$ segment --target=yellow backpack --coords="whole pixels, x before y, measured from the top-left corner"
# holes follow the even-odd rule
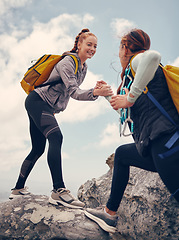
[[[78,62],[77,58],[73,55],[69,54],[63,55],[54,55],[48,54],[44,55],[37,60],[34,65],[30,67],[24,75],[24,76],[21,82],[20,82],[22,87],[27,94],[28,94],[32,91],[37,87],[48,85],[52,85],[57,83],[60,82],[60,78],[59,81],[55,81],[50,83],[43,83],[47,80],[55,65],[56,64],[62,59],[66,56],[68,55],[73,58],[74,61],[76,66],[75,73],[76,75],[78,68]]]
[[[174,66],[170,65],[168,65],[162,66],[160,63],[160,67],[162,67],[167,83],[169,90],[170,93],[174,104],[179,114],[179,67]],[[130,66],[133,77],[134,75],[135,77],[135,73],[133,69],[132,70],[131,62],[132,60],[135,56],[130,60]],[[145,91],[144,92],[145,94]]]
[[[147,87],[145,87],[144,91],[143,91],[161,112],[176,128],[177,130],[167,142],[165,145],[165,146],[167,149],[167,151],[163,153],[158,154],[158,156],[162,159],[169,157],[175,153],[179,151],[179,146],[173,147],[174,143],[179,139],[179,127],[170,116],[163,107],[153,96],[150,92],[149,92]],[[177,67],[170,65],[162,66],[160,63],[160,67],[162,67],[168,86],[173,102],[179,114],[179,67]],[[135,76],[135,72],[133,70],[131,64],[131,60],[130,62],[130,68],[133,76]],[[173,195],[176,193],[172,194]]]
[[[168,65],[164,66],[160,65],[162,68],[166,79],[171,96],[174,104],[179,114],[179,67],[171,66],[173,65]]]

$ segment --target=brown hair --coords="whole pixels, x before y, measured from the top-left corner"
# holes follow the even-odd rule
[[[91,33],[89,29],[85,28],[87,29],[82,29],[80,33],[76,36],[74,46],[72,50],[69,52],[76,53],[78,49],[78,45],[77,47],[79,41],[82,42],[85,38],[86,40],[87,36],[92,36],[97,37],[92,33]]]
[[[131,57],[135,55],[136,53],[143,52],[149,49],[151,43],[150,38],[147,33],[140,29],[133,29],[128,33],[123,36],[121,40],[121,44],[123,44],[132,52]],[[121,76],[121,78],[123,78],[125,71],[125,69],[123,69]]]
[[[140,29],[133,29],[127,34],[122,37],[121,42],[123,44],[124,44],[130,49],[132,53],[135,53],[144,50],[144,51],[149,49],[150,47],[150,38],[147,33]]]

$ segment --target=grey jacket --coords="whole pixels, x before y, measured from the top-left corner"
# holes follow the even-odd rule
[[[86,75],[87,70],[87,66],[85,62],[82,70],[82,68],[80,59],[76,53],[69,53],[76,56],[78,60],[79,67],[78,68],[76,76],[75,73],[75,67],[76,67],[73,59],[69,56],[65,56],[61,61],[56,64],[49,77],[47,81],[48,82],[52,82],[57,80],[61,78],[62,79],[62,83],[57,84],[53,86],[48,86],[40,87],[34,90],[35,91],[39,94],[41,98],[45,101],[54,109],[54,113],[58,113],[65,110],[69,101],[70,97],[71,97],[77,100],[89,101],[93,101],[97,99],[98,98],[93,96],[93,91],[94,89],[83,90],[78,87],[82,84]]]

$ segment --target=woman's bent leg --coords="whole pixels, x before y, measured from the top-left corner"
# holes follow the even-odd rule
[[[159,174],[162,180],[170,192],[179,203],[179,152],[177,152],[168,157],[162,158],[160,158],[158,154],[164,153],[169,150],[165,147],[166,142],[170,139],[173,134],[169,134],[161,137],[163,138],[157,139],[153,142],[151,149],[152,149],[152,155],[157,171]],[[173,148],[179,145],[179,140],[174,144]]]
[[[113,178],[112,179],[111,193],[108,201],[106,206],[109,210],[113,211],[117,211],[123,196],[125,190],[129,179],[130,167],[131,166],[133,166],[144,169],[146,170],[155,172],[156,171],[155,167],[151,158],[144,158],[140,156],[138,152],[134,143],[130,144],[128,144],[118,147],[115,153],[114,162]]]

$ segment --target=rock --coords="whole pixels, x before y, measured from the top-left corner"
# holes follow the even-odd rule
[[[131,167],[130,178],[128,185],[118,211],[119,220],[117,226],[118,230],[125,239],[148,240],[179,240],[179,205],[175,199],[170,199],[170,194],[162,182],[158,174]],[[85,202],[88,207],[94,208],[100,205],[106,204],[110,193],[112,174],[113,159],[114,155],[112,155],[107,159],[106,163],[109,164],[110,170],[104,175],[96,179],[88,181],[80,187],[78,194],[79,199]]]
[[[108,240],[112,239],[109,234],[105,232],[96,226],[93,222],[88,220],[85,216],[83,210],[66,208],[61,206],[54,206],[48,203],[48,197],[46,196],[29,195],[24,197],[17,199],[5,202],[0,204],[0,240],[6,240],[4,239],[13,240],[17,239],[19,240],[23,239],[40,240],[55,240],[59,239],[64,240],[80,240],[84,239],[89,240]],[[122,237],[117,239],[123,239]]]
[[[119,219],[117,227],[118,232],[114,234],[109,234],[102,230],[97,224],[86,217],[84,213],[83,209],[72,209],[61,206],[54,206],[48,203],[48,196],[30,195],[6,202],[0,203],[0,240],[53,240],[61,239],[62,240],[179,240],[179,205],[174,199],[170,200],[170,195],[157,173],[153,173],[135,168],[131,168],[130,179],[118,212]],[[85,202],[86,207],[94,208],[107,202],[110,192],[112,177],[114,153],[106,161],[110,168],[108,172],[97,179],[89,180],[80,187],[78,192],[78,196],[81,201]]]

